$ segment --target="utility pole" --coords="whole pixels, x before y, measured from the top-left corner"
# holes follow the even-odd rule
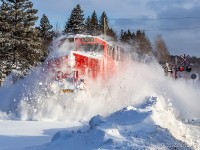
[[[106,18],[104,16],[104,40],[106,40],[106,27],[107,29],[106,24]]]
[[[174,73],[174,77],[176,80],[177,76],[177,70],[178,66],[177,68],[178,62],[178,58],[179,57],[175,56],[175,62]]]

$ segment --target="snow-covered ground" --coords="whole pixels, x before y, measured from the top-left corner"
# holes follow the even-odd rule
[[[84,150],[93,149],[182,149],[180,150],[189,149],[200,149],[199,140],[199,136],[200,130],[198,126],[195,127],[195,134],[190,131],[194,131],[194,126],[192,127],[189,125],[184,124],[180,121],[176,120],[174,116],[171,114],[170,118],[172,119],[168,120],[166,115],[170,113],[170,110],[164,110],[155,97],[149,97],[145,103],[137,107],[132,107],[130,106],[116,112],[106,117],[102,117],[98,115],[93,117],[89,122],[88,128],[85,127],[76,131],[68,131],[66,130],[58,132],[53,136],[52,140],[48,143],[40,146],[29,148],[31,150],[42,150],[46,149],[50,150],[54,150],[71,149],[76,150],[80,149]],[[161,125],[166,123],[168,128]]]
[[[198,125],[186,124],[176,118],[171,107],[163,106],[159,98],[153,97],[146,97],[145,102],[135,107],[129,106],[119,110],[105,117],[98,115],[91,118],[88,123],[72,122],[42,121],[24,121],[2,120],[0,126],[0,141],[1,149],[6,150],[18,150],[26,148],[28,150],[56,150],[71,149],[75,150],[104,149],[173,149],[200,149],[200,126]]]
[[[200,85],[198,81],[184,80],[181,79],[177,80],[165,76],[161,67],[155,61],[147,64],[136,62],[130,62],[122,71],[102,86],[101,81],[91,82],[87,82],[87,90],[78,92],[77,94],[49,94],[47,89],[48,83],[48,75],[44,72],[42,67],[37,69],[27,77],[14,85],[10,85],[9,77],[6,85],[0,88],[0,150],[19,150],[23,149],[30,150],[47,150],[79,149],[83,150],[94,149],[172,149],[200,149],[200,90]]]
[[[0,149],[3,150],[21,150],[27,147],[31,146],[35,146],[51,141],[52,136],[58,131],[66,129],[74,130],[80,126],[81,124],[77,122],[67,122],[47,121],[49,122],[41,121],[29,121],[5,120],[1,120],[0,123]]]

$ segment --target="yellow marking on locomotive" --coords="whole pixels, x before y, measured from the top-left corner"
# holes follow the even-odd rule
[[[69,89],[63,89],[62,92],[65,93],[71,93],[75,90]]]

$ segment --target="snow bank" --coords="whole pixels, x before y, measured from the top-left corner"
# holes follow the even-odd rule
[[[187,144],[187,143],[177,139],[169,131],[169,130],[158,125],[153,116],[155,112],[159,116],[163,115],[156,112],[159,106],[156,98],[149,98],[144,104],[137,108],[133,107],[127,107],[112,114],[107,117],[103,117],[98,115],[93,117],[89,122],[89,126],[87,130],[70,131],[61,131],[55,134],[52,139],[50,143],[40,146],[36,147],[28,148],[28,150],[41,150],[45,149],[52,150],[60,150],[66,148],[76,150],[80,149],[84,150],[93,149],[176,149],[187,150],[192,149],[192,146]],[[148,107],[141,107],[147,104],[148,104]]]

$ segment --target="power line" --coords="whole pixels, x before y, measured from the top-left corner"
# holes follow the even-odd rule
[[[152,31],[165,30],[187,30],[200,29],[200,27],[192,27],[190,28],[165,28],[161,29],[163,28],[159,29],[147,29],[143,31]]]
[[[200,19],[200,17],[198,16],[194,17],[173,17],[159,18],[111,18],[107,20],[175,20],[178,19],[176,20],[181,19]]]
[[[187,30],[200,29],[200,27],[193,27],[189,28],[165,28],[161,29],[163,28],[157,29],[140,29],[140,30],[148,32],[149,31],[160,31],[161,30],[166,31],[179,30]],[[138,31],[135,29],[128,29],[131,31]],[[118,31],[116,32],[120,32],[122,31]]]
[[[189,16],[185,17],[174,17],[158,18],[153,19],[155,18],[148,18],[150,19],[146,18],[142,19],[143,18],[138,18],[132,19],[134,18],[112,18],[108,20],[119,20],[123,21],[130,20],[128,21],[135,20],[147,20],[145,21],[152,20],[168,20],[172,19],[170,20],[183,19],[200,19],[200,17],[198,16]],[[144,29],[141,31],[147,31],[145,32],[152,31],[163,31],[161,30],[166,31],[181,30],[189,30],[200,29],[200,27],[198,26],[196,27],[186,27],[170,28],[166,28],[150,29]],[[131,30],[134,31],[138,31],[136,30]],[[117,32],[119,32],[118,30]]]

